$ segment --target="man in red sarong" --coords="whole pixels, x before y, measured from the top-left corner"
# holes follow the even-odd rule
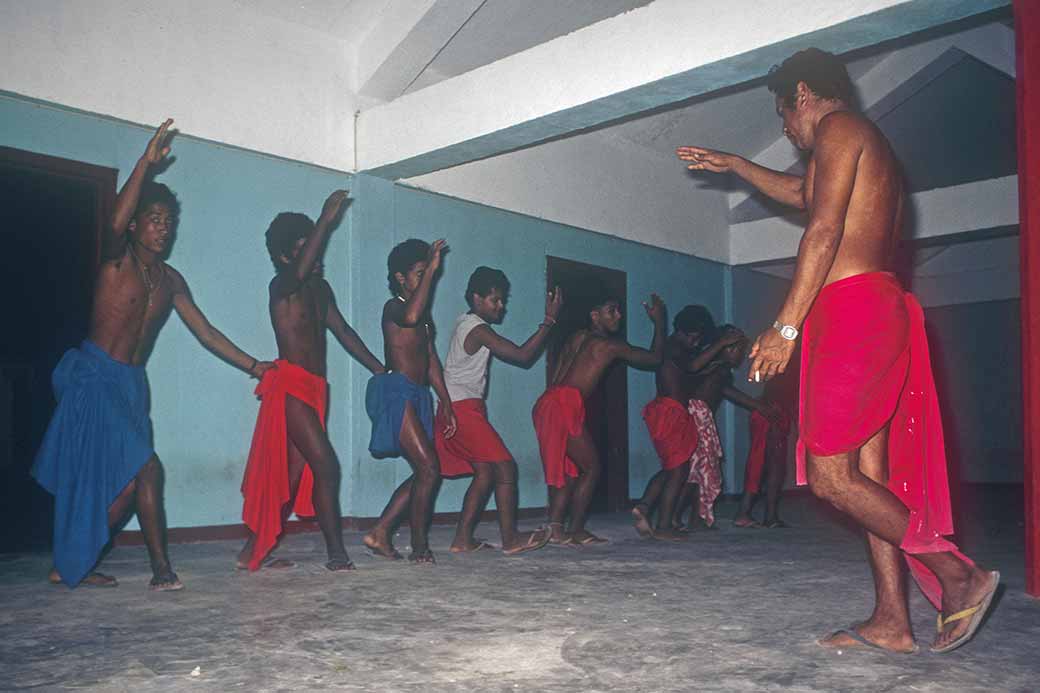
[[[244,499],[243,519],[251,534],[238,556],[238,568],[291,567],[293,562],[282,559],[265,560],[278,539],[292,510],[299,516],[316,517],[327,547],[327,570],[336,571],[354,569],[343,544],[339,503],[340,468],[325,429],[327,396],[326,369],[326,330],[331,331],[350,354],[375,374],[385,370],[338,310],[330,285],[321,275],[320,257],[342,211],[349,202],[346,191],[340,190],[329,195],[316,224],[303,214],[284,212],[276,216],[266,234],[267,246],[277,272],[269,287],[270,312],[280,355],[276,368],[267,372],[255,391],[262,400],[242,486]]]
[[[632,510],[635,529],[641,537],[675,541],[685,540],[686,535],[671,526],[676,501],[689,474],[691,457],[697,449],[699,440],[697,421],[689,412],[683,385],[683,374],[700,367],[694,365],[697,348],[706,334],[714,328],[714,322],[706,308],[692,305],[683,308],[673,319],[673,332],[666,341],[664,358],[655,375],[657,396],[644,407],[643,415],[649,434],[660,459],[662,469],[650,479],[642,496]],[[658,512],[656,526],[650,525],[655,506]]]
[[[694,171],[732,172],[777,201],[808,211],[809,220],[799,246],[795,277],[775,323],[758,337],[752,349],[749,379],[769,379],[787,368],[801,327],[803,336],[800,399],[799,480],[866,529],[877,602],[869,620],[836,632],[818,641],[825,648],[875,647],[906,653],[916,650],[899,556],[904,554],[921,589],[940,612],[932,652],[949,652],[972,639],[990,607],[999,582],[999,573],[978,568],[943,537],[953,532],[942,432],[920,306],[890,273],[903,215],[904,195],[899,166],[887,140],[875,125],[852,109],[853,89],[844,65],[833,55],[811,48],[794,55],[770,73],[767,84],[774,94],[784,133],[798,149],[812,152],[804,177],[770,170],[734,155],[697,147],[679,147],[677,154]]]
[[[622,316],[619,300],[602,292],[590,301],[588,316],[589,327],[578,331],[569,337],[557,359],[551,385],[535,404],[532,415],[549,493],[549,510],[550,544],[572,544],[581,546],[604,543],[606,539],[594,535],[585,528],[586,517],[600,473],[599,453],[585,425],[585,400],[596,387],[608,367],[617,359],[645,368],[657,367],[662,360],[665,339],[664,304],[655,293],[644,306],[655,327],[650,350],[635,347],[615,335],[620,328]],[[564,532],[564,522],[569,512],[570,524]]]

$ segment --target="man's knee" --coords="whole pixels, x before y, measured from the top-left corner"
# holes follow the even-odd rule
[[[506,461],[492,463],[489,465],[491,472],[494,474],[495,484],[516,484],[518,475],[516,463],[511,459]]]
[[[131,484],[137,485],[153,485],[160,482],[163,476],[163,467],[157,456],[153,455],[140,469]]]
[[[433,457],[432,459],[420,459],[415,466],[414,473],[417,481],[422,484],[436,484],[440,482],[441,478],[441,472],[437,458]]]
[[[847,463],[841,460],[816,458],[810,455],[807,461],[807,478],[810,489],[815,496],[838,506],[848,487],[849,477]]]

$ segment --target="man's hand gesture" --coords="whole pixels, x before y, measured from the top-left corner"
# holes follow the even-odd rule
[[[701,171],[708,171],[716,173],[723,173],[732,170],[735,160],[740,157],[724,152],[693,146],[681,146],[677,148],[676,153],[679,159],[691,163],[686,167],[690,170]]]
[[[335,221],[344,207],[350,203],[349,192],[346,190],[337,190],[329,195],[324,204],[319,219],[319,223],[330,224]]]
[[[168,144],[168,131],[173,122],[173,118],[167,118],[159,127],[156,132],[150,140],[142,157],[143,160],[150,166],[160,163],[170,152],[170,147]]]
[[[789,362],[795,350],[796,341],[784,339],[776,329],[770,327],[755,340],[749,355],[751,362],[748,375],[748,380],[754,382],[767,381],[778,374],[784,373]]]
[[[448,251],[448,247],[444,239],[438,239],[431,244],[427,256],[427,265],[426,272],[432,274],[436,272],[440,267],[443,253]]]
[[[651,294],[649,303],[645,302],[643,304],[649,317],[655,324],[659,324],[663,323],[665,315],[665,305],[661,298],[656,294]]]
[[[562,290],[559,286],[555,286],[551,291],[547,292],[545,307],[545,317],[555,322],[557,320],[562,308],[563,302]]]

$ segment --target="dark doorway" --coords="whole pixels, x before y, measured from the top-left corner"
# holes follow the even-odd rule
[[[600,453],[603,470],[591,507],[592,512],[611,512],[628,508],[629,502],[627,378],[627,366],[618,361],[609,368],[597,388],[586,401],[586,425]],[[554,372],[557,356],[568,338],[577,330],[588,327],[588,308],[596,291],[602,287],[619,299],[624,320],[618,336],[627,340],[627,277],[623,272],[547,255],[547,287],[560,286],[563,291],[565,303],[556,328],[550,336],[546,352],[548,382]]]
[[[5,514],[0,524],[0,553],[49,548],[52,534],[52,498],[30,478],[30,467],[54,407],[49,375],[66,349],[78,344],[87,335],[92,299],[92,288],[99,257],[100,230],[110,215],[115,196],[116,170],[0,147],[0,238],[4,244],[0,262],[0,294],[5,298],[4,339],[0,341],[0,506]]]

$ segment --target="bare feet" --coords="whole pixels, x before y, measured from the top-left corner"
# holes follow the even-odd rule
[[[152,591],[162,592],[169,591],[180,591],[184,586],[172,568],[168,567],[157,571],[153,571],[153,577],[149,583],[149,589]]]
[[[426,548],[425,550],[419,551],[413,551],[409,556],[409,561],[414,564],[421,564],[432,565],[436,563],[434,555],[430,549]]]
[[[901,626],[889,626],[867,622],[859,624],[855,624],[847,628],[836,631],[818,640],[817,644],[827,649],[839,649],[843,650],[860,649],[876,649],[899,654],[913,654],[919,651],[908,624]]]
[[[451,553],[471,553],[498,548],[493,545],[483,540],[476,539],[472,539],[462,544],[457,538],[449,548]]]
[[[1000,576],[998,571],[985,571],[975,567],[972,572],[971,577],[963,583],[962,588],[958,590],[944,589],[942,600],[943,610],[939,617],[938,632],[929,651],[937,653],[949,652],[968,642],[974,635],[991,606],[999,584]]]
[[[373,555],[391,560],[403,560],[402,556],[394,547],[388,535],[384,533],[374,530],[363,537],[362,542],[370,552]]]
[[[688,532],[684,532],[668,529],[659,529],[654,529],[653,538],[664,541],[680,542],[688,540],[689,535]]]
[[[643,505],[637,505],[631,509],[631,513],[634,518],[634,526],[639,536],[643,538],[654,538],[654,531],[650,523]]]
[[[115,577],[96,572],[89,572],[78,585],[82,586],[99,587],[105,588],[119,586]],[[61,575],[53,568],[48,575],[48,581],[50,584],[57,585],[62,583]]]
[[[510,544],[503,547],[503,553],[510,556],[542,548],[549,542],[551,535],[551,531],[547,528],[540,528],[533,532],[518,533],[515,540]]]
[[[342,557],[332,558],[324,565],[330,572],[354,571],[356,569],[354,563],[345,555]]]

